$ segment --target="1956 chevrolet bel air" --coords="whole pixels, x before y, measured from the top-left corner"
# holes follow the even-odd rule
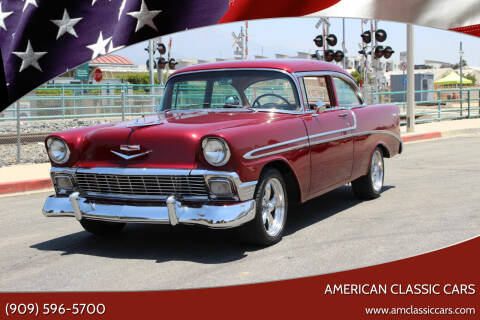
[[[87,231],[96,234],[108,234],[120,231],[126,223],[196,224],[214,228],[237,228],[240,234],[252,243],[267,246],[281,240],[290,205],[304,202],[350,182],[355,195],[364,199],[376,198],[381,194],[384,178],[384,159],[402,153],[402,142],[400,136],[398,107],[393,105],[366,105],[354,81],[344,70],[332,64],[309,60],[257,60],[213,63],[189,67],[175,72],[168,80],[158,114],[136,120],[75,129],[50,135],[45,142],[52,165],[51,176],[56,194],[47,198],[42,212],[49,217],[74,216]]]

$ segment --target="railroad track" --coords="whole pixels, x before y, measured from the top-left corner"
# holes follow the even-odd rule
[[[21,134],[20,136],[22,144],[23,143],[28,143],[43,142],[45,139],[50,133],[27,133],[25,134]],[[17,134],[0,134],[0,145],[5,144],[16,144],[17,142]]]

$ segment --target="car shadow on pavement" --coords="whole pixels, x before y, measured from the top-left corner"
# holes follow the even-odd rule
[[[330,192],[301,204],[293,212],[289,212],[287,226],[285,231],[285,235],[290,235],[302,229],[332,216],[345,210],[353,207],[363,202],[363,201],[353,196],[351,185],[345,185]],[[382,192],[386,192],[390,189],[395,188],[395,186],[388,185],[383,187]]]
[[[250,252],[263,249],[240,242],[232,230],[213,230],[205,228],[192,226],[180,226],[133,224],[127,226],[124,232],[112,237],[98,237],[85,232],[77,232],[32,245],[31,247],[43,251],[60,251],[64,255],[76,254],[119,259],[139,259],[154,260],[158,263],[173,261],[188,261],[206,264],[221,264],[243,259]],[[286,231],[286,235],[290,235],[304,228],[321,221],[346,209],[353,207],[362,202],[352,196],[351,187],[344,186],[315,199],[307,202],[289,214]],[[385,186],[384,191],[393,187]]]

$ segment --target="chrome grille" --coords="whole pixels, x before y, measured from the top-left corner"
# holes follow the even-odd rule
[[[131,196],[146,196],[167,197],[171,195],[175,195],[181,197],[208,197],[208,192],[205,181],[204,176],[200,175],[123,175],[91,173],[83,173],[77,172],[75,176],[80,193],[95,194],[124,195]]]

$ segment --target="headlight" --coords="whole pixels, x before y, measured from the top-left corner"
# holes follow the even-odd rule
[[[59,164],[62,164],[68,161],[70,154],[70,153],[69,149],[67,145],[62,139],[58,138],[49,138],[47,141],[48,154],[49,154],[51,160]]]
[[[219,138],[205,138],[202,143],[203,150],[203,154],[205,158],[208,163],[214,166],[222,166],[227,163],[230,157],[230,151],[227,144],[223,139]]]

